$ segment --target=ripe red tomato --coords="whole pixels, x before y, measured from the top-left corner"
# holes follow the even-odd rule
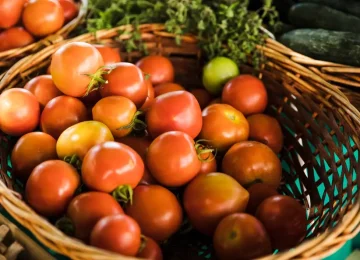
[[[26,181],[35,167],[41,163],[48,160],[57,159],[56,148],[56,140],[48,134],[40,132],[33,132],[24,135],[17,141],[12,151],[11,158],[11,162],[13,169],[13,175],[23,181]]]
[[[163,241],[167,239],[179,229],[183,219],[183,215],[181,207],[175,195],[165,188],[157,185],[140,185],[133,190],[133,203],[125,208],[125,213],[135,219],[140,226],[143,234],[157,241]]]
[[[209,105],[212,100],[212,97],[209,92],[204,89],[194,89],[190,91],[195,97],[198,101],[201,108],[202,109]]]
[[[235,260],[243,260],[258,259],[258,258],[272,253],[271,243],[268,235],[262,223],[253,216],[243,213],[234,213],[224,218],[219,224],[216,229],[213,240],[216,254],[220,260],[226,260],[230,259]]]
[[[56,32],[63,26],[64,22],[64,10],[60,4],[57,0],[33,0],[26,4],[22,16],[22,21],[26,29],[32,34],[40,37],[48,35]]]
[[[63,213],[66,209],[80,183],[80,178],[75,168],[74,168],[69,164],[63,161],[57,160],[48,160],[35,167],[27,181],[25,191],[26,200],[30,206],[40,214],[47,217],[58,216]]]
[[[67,215],[71,220],[74,226],[75,230],[75,236],[88,244],[89,240],[91,231],[97,222],[102,218],[107,216],[123,214],[123,210],[117,201],[110,195],[106,193],[98,192],[86,192],[75,197],[70,203],[67,210]]]
[[[104,45],[100,45],[97,44],[93,45],[100,53],[103,59],[105,65],[110,65],[121,62],[120,51],[118,48],[112,48]]]
[[[129,99],[125,97],[119,96],[110,96],[102,99],[93,107],[92,112],[93,120],[101,122],[108,126],[112,133],[115,138],[119,138],[130,134],[136,125],[133,126],[131,125],[134,119],[135,115],[137,111],[135,104]],[[119,129],[124,126],[126,128]]]
[[[5,28],[3,29],[9,28],[17,24],[20,19],[23,8],[25,1],[26,0],[0,0],[0,12],[1,16],[0,23],[0,28]]]
[[[147,111],[151,106],[154,103],[155,95],[154,89],[150,80],[151,79],[145,79],[145,84],[146,82],[148,92],[147,97],[145,101],[141,107],[140,108],[141,111]]]
[[[141,242],[141,233],[139,225],[130,217],[123,214],[118,215],[114,215],[105,217],[98,221],[91,233],[90,244],[93,246],[128,256],[135,256],[140,248]]]
[[[227,215],[238,212],[243,212],[247,205],[249,198],[249,194],[235,179],[228,175],[221,173],[211,173],[207,174],[201,174],[189,183],[185,190],[183,199],[184,207],[190,222],[195,229],[207,235],[212,235],[219,222]]]
[[[77,155],[81,161],[83,160],[87,152],[94,146],[101,143],[108,141],[115,141],[111,133],[111,132],[107,126],[100,122],[94,121],[85,121],[76,124],[66,129],[60,136],[57,141],[56,147],[57,151],[58,157],[62,159],[67,156]]]
[[[75,4],[73,0],[58,0],[63,9],[64,13],[64,17],[65,23],[66,23],[74,19],[78,14],[79,10],[78,11],[78,6]]]
[[[201,167],[201,161],[199,160],[194,141],[190,136],[185,133],[178,131],[170,131],[159,136],[150,144],[146,157],[146,162],[151,173],[157,181],[163,185],[171,187],[179,187],[187,183],[197,175]]]
[[[40,125],[43,132],[48,133],[56,139],[60,136],[63,131],[72,126],[80,122],[86,121],[88,119],[87,112],[85,105],[79,100],[73,97],[65,96],[60,96],[55,98],[48,102],[43,111],[41,115]]]
[[[208,152],[210,153],[204,153],[200,155],[201,159],[203,160],[205,160],[201,162],[201,167],[199,172],[197,173],[200,174],[205,174],[215,172],[217,171],[217,163],[215,158],[212,152]]]
[[[154,90],[155,94],[155,97],[157,97],[163,94],[175,91],[186,90],[182,86],[176,83],[169,82],[167,83],[163,83],[156,86],[155,86]]]
[[[50,71],[54,82],[61,92],[67,95],[75,97],[81,97],[85,95],[91,86],[90,87],[91,77],[85,74],[95,74],[100,67],[104,65],[102,57],[98,50],[90,44],[82,42],[70,42],[72,43],[67,43],[61,46],[52,56]]]
[[[249,191],[250,196],[246,211],[250,214],[255,215],[257,209],[260,204],[266,199],[272,196],[279,195],[276,189],[273,187],[267,184],[263,183],[255,183],[248,188],[248,193]]]
[[[136,63],[137,66],[145,73],[150,75],[151,81],[154,86],[155,86],[162,83],[173,82],[174,80],[174,68],[171,62],[168,58],[161,56],[156,55],[152,55],[143,58]]]
[[[17,48],[23,47],[30,44],[34,42],[34,39],[32,35],[27,32],[24,28],[20,27],[13,27],[0,32],[0,51],[4,51],[12,49]]]
[[[48,102],[54,98],[59,96],[63,94],[57,89],[57,88],[53,82],[52,79],[51,75],[41,75],[35,77],[29,81],[25,84],[24,89],[26,89],[33,93],[39,102],[41,107],[42,110]]]
[[[16,88],[15,89],[5,90],[0,96],[0,130],[7,134],[15,136],[20,136],[30,132],[34,130],[37,126],[39,122],[40,112],[40,107],[39,103],[34,95],[29,91],[24,89]]]
[[[118,187],[124,185],[129,185],[133,188],[135,188],[143,177],[144,169],[144,164],[140,156],[133,149],[126,145],[115,142],[105,142],[91,148],[84,158],[82,165],[82,178],[85,185],[91,189],[108,193],[113,191]]]
[[[282,175],[282,169],[280,160],[274,152],[267,146],[261,143],[254,141],[246,141],[237,143],[230,148],[225,155],[222,162],[222,170],[227,174],[235,178],[239,183],[245,187],[248,187],[255,183],[264,183],[269,185],[276,189],[279,187]]]
[[[137,257],[149,260],[162,260],[163,258],[162,252],[158,244],[152,239],[148,237],[146,238],[145,239],[145,246],[141,251],[141,252],[137,254]]]
[[[241,112],[246,116],[253,114],[265,112],[264,111],[266,108],[268,101],[267,92],[263,82],[259,79],[251,75],[241,75],[229,81],[225,86],[222,93],[222,100],[223,102],[232,106]]]
[[[243,114],[234,108],[228,105],[224,104],[215,104],[209,106],[203,110],[202,114],[203,120],[203,124],[202,129],[200,134],[200,138],[208,140],[212,146],[220,151],[225,151],[234,144],[241,141],[247,140],[249,135],[249,125],[246,119]]]
[[[113,64],[113,68],[110,73],[104,76],[104,77],[107,82],[108,83],[104,84],[100,90],[103,97],[112,96],[123,96],[131,100],[138,108],[142,106],[147,98],[148,88],[141,70],[133,64],[125,62],[118,62],[120,63]]]
[[[156,98],[153,104],[147,112],[146,115],[146,121],[148,126],[148,130],[151,136],[155,138],[163,133],[170,131],[181,131],[188,134],[193,138],[196,138],[200,132],[202,127],[202,122],[201,109],[195,97],[190,93],[186,91],[176,91],[164,94]]]

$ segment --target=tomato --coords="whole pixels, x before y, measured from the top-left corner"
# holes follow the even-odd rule
[[[266,199],[272,196],[279,195],[277,191],[271,186],[264,183],[255,183],[248,188],[248,193],[249,191],[250,196],[246,211],[250,214],[255,215],[257,209],[260,204]]]
[[[141,252],[136,255],[138,257],[143,259],[152,260],[161,260],[163,259],[163,255],[161,250],[159,246],[153,239],[149,238],[145,238],[145,246],[141,251]]]
[[[141,233],[139,225],[130,217],[123,214],[118,215],[114,215],[105,217],[98,221],[91,233],[90,244],[93,246],[128,256],[135,256],[140,248],[141,242]]]
[[[203,71],[203,85],[211,94],[216,95],[221,94],[222,89],[225,84],[231,79],[239,75],[239,69],[235,62],[228,58],[224,57],[216,57],[210,61],[204,66]]]
[[[114,67],[109,74],[105,75],[104,78],[108,83],[104,84],[100,90],[103,97],[112,96],[123,96],[131,100],[138,108],[142,106],[147,98],[148,88],[141,70],[133,64],[125,62],[121,62],[119,63],[113,64]]]
[[[247,119],[249,123],[250,128],[250,132],[249,139],[261,142],[269,146],[275,153],[279,153],[283,146],[283,135],[281,127],[278,121],[274,118],[270,116],[263,114],[255,114],[248,117]]]
[[[216,160],[212,152],[208,152],[210,153],[204,153],[200,155],[201,159],[205,161],[202,161],[201,163],[201,167],[199,172],[197,173],[200,174],[205,174],[215,172],[217,171],[217,165]]]
[[[125,208],[125,213],[135,219],[139,224],[144,235],[158,241],[163,241],[167,239],[172,235],[179,230],[183,219],[183,215],[181,207],[175,195],[165,188],[157,185],[140,185],[133,190],[133,203]]]
[[[249,133],[249,125],[246,119],[242,113],[238,111],[234,108],[228,105],[224,104],[215,104],[209,106],[203,110],[202,114],[203,120],[203,124],[202,129],[200,134],[200,138],[208,140],[212,146],[220,151],[225,151],[232,145],[238,142],[243,141],[248,139]]]
[[[0,33],[0,51],[4,51],[12,49],[17,48],[23,47],[30,44],[34,42],[34,37],[21,27],[13,27],[1,32]]]
[[[181,131],[188,134],[193,138],[197,137],[201,130],[202,124],[201,108],[195,97],[190,93],[186,91],[176,91],[164,94],[156,98],[153,104],[147,112],[146,115],[146,121],[150,135],[155,138],[163,133],[170,131]]]
[[[143,58],[136,63],[136,67],[137,66],[145,73],[150,75],[151,81],[154,86],[162,83],[173,82],[174,80],[174,68],[171,62],[168,58],[162,56],[156,55],[152,55]]]
[[[112,133],[115,138],[119,138],[127,135],[131,133],[133,129],[137,126],[132,124],[136,116],[137,110],[135,104],[129,99],[125,97],[119,96],[111,96],[102,99],[96,103],[92,110],[93,120],[101,122],[108,126]],[[123,127],[123,129],[119,128]]]
[[[80,239],[87,243],[89,240],[91,231],[97,222],[102,218],[108,216],[122,214],[124,213],[123,210],[117,201],[110,195],[106,193],[98,192],[87,192],[79,195],[72,199],[68,207],[67,211],[67,215],[71,220],[74,226],[75,230],[75,234],[76,238]]]
[[[279,187],[282,175],[282,169],[280,160],[274,152],[267,146],[261,143],[254,141],[243,141],[235,144],[228,150],[223,159],[222,164],[222,169],[225,173],[234,177],[239,183],[245,187],[248,187],[255,183],[264,183],[269,185],[276,189]]]
[[[27,3],[25,7],[22,16],[22,21],[26,29],[32,34],[36,36],[40,37],[52,34],[59,30],[63,26],[64,22],[64,10],[60,4],[57,0],[34,0]]]
[[[219,224],[216,229],[213,240],[215,252],[220,260],[243,260],[258,259],[258,258],[272,253],[271,243],[268,235],[262,223],[253,216],[243,213],[234,213],[224,218]]]
[[[25,1],[26,0],[0,0],[0,12],[1,16],[0,23],[0,28],[5,28],[3,29],[9,28],[17,24],[20,19],[23,8]]]
[[[102,143],[108,141],[113,141],[114,139],[111,132],[107,126],[100,122],[94,121],[85,121],[76,124],[66,129],[60,136],[57,141],[56,147],[57,151],[58,157],[62,159],[67,156],[77,155],[82,161],[88,151],[94,146]]]
[[[80,42],[70,42],[72,43],[67,43],[61,46],[52,56],[50,71],[54,82],[61,92],[67,95],[75,97],[82,97],[94,87],[90,85],[91,77],[85,74],[95,74],[100,67],[104,65],[101,55],[97,49],[88,43]]]
[[[262,113],[266,108],[268,101],[267,92],[263,82],[259,79],[251,75],[241,75],[236,77],[227,83],[224,88],[222,94],[222,100],[223,102],[232,106],[241,112],[246,116],[253,114]]]
[[[25,191],[25,196],[28,203],[32,208],[40,214],[47,217],[59,216],[65,211],[74,194],[80,183],[80,178],[75,168],[74,168],[69,164],[63,161],[57,160],[48,160],[35,167],[27,181]]]
[[[29,81],[25,84],[24,89],[26,89],[33,93],[39,102],[41,107],[42,110],[48,102],[54,98],[59,96],[62,95],[62,94],[53,83],[51,75],[41,75],[35,77]]]
[[[61,133],[69,127],[84,121],[88,119],[87,112],[85,105],[79,100],[75,98],[67,96],[60,96],[55,98],[48,102],[43,111],[41,115],[41,120],[40,124],[42,131],[51,135],[56,139],[61,135]]]
[[[37,126],[39,122],[40,112],[40,107],[39,103],[34,95],[30,91],[23,89],[15,88],[4,91],[0,96],[0,130],[7,134],[15,136],[20,136],[30,132],[34,130]]]
[[[73,0],[58,0],[63,9],[64,13],[64,22],[66,23],[74,19],[78,14],[79,10],[78,11],[78,6],[75,4]]]
[[[33,132],[24,135],[17,141],[12,151],[11,158],[11,163],[13,168],[12,172],[16,178],[18,178],[23,181],[26,181],[30,175],[33,169],[39,164],[43,162],[48,160],[57,159],[56,148],[56,140],[48,134],[40,132]]]
[[[170,131],[172,132],[167,132],[161,135],[154,140],[149,147],[146,157],[146,162],[151,173],[157,181],[163,185],[171,187],[179,187],[187,183],[197,175],[201,167],[201,162],[198,157],[198,154],[195,148],[195,142],[190,136],[185,133],[178,131]]]
[[[182,86],[176,83],[168,82],[170,83],[163,83],[156,86],[155,86],[154,90],[155,94],[155,97],[159,96],[163,94],[175,91],[184,90],[186,90]]]
[[[141,158],[133,149],[126,145],[115,142],[104,142],[91,148],[84,158],[82,165],[82,178],[85,185],[91,189],[108,193],[114,191],[118,186],[129,185],[133,188],[135,188],[143,177],[144,169],[144,164]]]
[[[196,230],[207,235],[212,235],[216,227],[223,217],[236,212],[243,212],[247,205],[249,198],[249,193],[232,177],[222,173],[210,173],[208,174],[201,174],[189,183],[185,190],[183,199],[184,207],[190,222]]]
[[[270,197],[263,201],[259,206],[256,213],[256,217],[262,222],[270,237],[273,248],[281,250],[289,249],[300,243],[306,237],[307,220],[306,211],[304,207],[298,202],[295,199],[288,196],[279,195]]]
[[[105,65],[109,65],[121,62],[120,51],[118,48],[112,48],[104,45],[100,45],[96,44],[97,45],[93,45],[100,53],[103,59]]]
[[[209,105],[212,100],[212,96],[209,93],[209,92],[204,89],[194,89],[190,91],[195,97],[199,103],[199,104],[201,108],[202,109]]]
[[[145,101],[141,107],[140,108],[141,111],[147,111],[151,106],[154,102],[155,94],[154,89],[150,80],[151,79],[145,79],[145,84],[146,82],[148,92],[147,97]]]

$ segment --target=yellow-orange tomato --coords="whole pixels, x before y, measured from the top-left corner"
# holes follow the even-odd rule
[[[56,32],[63,26],[64,22],[64,11],[62,7],[58,1],[54,0],[31,0],[25,7],[22,16],[22,20],[25,27],[30,33],[36,36],[42,37]]]
[[[143,58],[136,63],[137,66],[145,73],[150,75],[151,81],[154,86],[155,86],[162,83],[170,82],[174,81],[174,68],[171,62],[168,58],[161,56],[156,55],[152,55]]]
[[[5,28],[3,29],[9,28],[15,25],[19,20],[21,16],[21,12],[22,12],[25,1],[26,0],[0,0],[0,12],[1,16],[0,23],[0,28]]]
[[[104,45],[100,45],[96,44],[97,45],[93,45],[100,53],[103,59],[105,65],[109,65],[121,62],[120,51],[118,48],[112,48]]]
[[[4,51],[12,49],[17,48],[23,47],[30,44],[34,42],[34,40],[33,36],[29,33],[22,27],[12,27],[0,33],[0,51]]]
[[[170,92],[181,90],[185,90],[182,86],[176,83],[168,82],[170,83],[163,83],[158,85],[154,87],[155,97],[156,97],[163,94]]]

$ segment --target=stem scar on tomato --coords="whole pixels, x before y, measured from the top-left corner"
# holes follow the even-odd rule
[[[121,185],[115,189],[112,193],[112,195],[122,206],[128,204],[132,205],[133,199],[133,190],[131,186],[129,185]]]
[[[200,139],[196,141],[195,146],[196,151],[198,158],[201,162],[210,162],[216,158],[217,153],[217,149],[210,148],[210,146],[208,145],[202,144],[205,142],[211,142],[209,141],[204,139]],[[202,157],[203,154],[209,154],[205,159],[203,158]],[[214,153],[212,159],[210,153],[211,153],[215,152]]]
[[[116,130],[119,130],[132,129],[136,131],[142,131],[146,129],[147,128],[147,124],[138,118],[140,115],[144,114],[144,112],[140,110],[134,114],[133,118],[129,124],[121,127]]]

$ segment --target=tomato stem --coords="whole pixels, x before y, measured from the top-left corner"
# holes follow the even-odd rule
[[[141,131],[145,130],[147,126],[146,123],[139,119],[137,118],[144,113],[143,111],[139,110],[134,115],[131,121],[128,125],[123,126],[117,129],[118,130],[125,130],[132,129],[136,131]]]
[[[101,84],[106,84],[107,82],[103,77],[103,76],[111,73],[111,72],[115,67],[116,66],[106,65],[108,66],[103,66],[98,69],[95,73],[91,74],[82,74],[88,76],[91,80],[87,88],[87,90],[84,96],[86,96],[91,92],[99,88]]]
[[[72,236],[74,236],[75,232],[75,228],[73,223],[71,219],[65,216],[56,221],[55,226],[60,230],[67,235]]]
[[[215,159],[217,153],[217,149],[208,148],[210,147],[207,145],[202,144],[202,142],[210,142],[210,141],[203,139],[199,139],[201,140],[197,140],[195,144],[195,148],[197,153],[198,159],[202,162],[210,162]],[[204,154],[209,154],[205,159],[201,156]],[[212,153],[215,152],[214,157],[213,155],[212,159],[210,154]]]
[[[74,155],[66,156],[65,156],[63,160],[68,163],[72,165],[74,167],[79,171],[81,171],[81,165],[82,163],[78,156],[75,153]]]
[[[131,186],[129,185],[121,185],[115,189],[112,193],[112,195],[118,202],[122,204],[126,204],[130,203],[130,205],[132,205],[133,199],[133,190]]]
[[[147,241],[147,237],[141,234],[141,242],[138,252],[139,255],[145,248],[148,240]]]

